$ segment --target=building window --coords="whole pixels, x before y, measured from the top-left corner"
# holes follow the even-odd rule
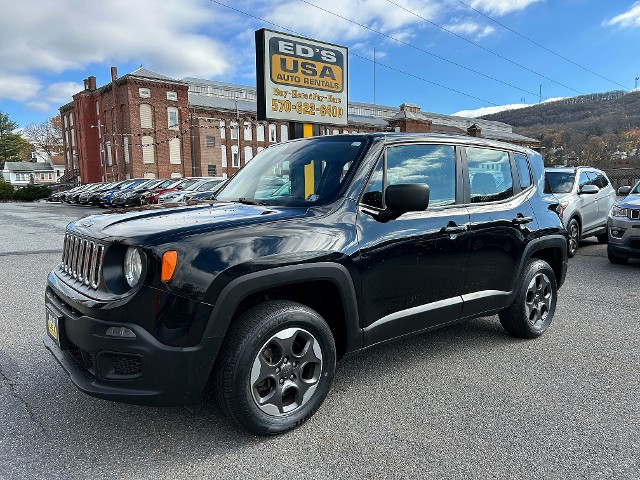
[[[231,146],[232,162],[232,167],[237,168],[240,166],[240,162],[239,155],[238,146],[234,145]]]
[[[227,153],[226,148],[223,144],[221,147],[221,164],[222,168],[227,168]]]
[[[339,134],[340,133],[338,129],[333,129],[332,134],[335,135]]]
[[[252,127],[250,122],[244,122],[244,140],[247,141],[251,141],[252,139]]]
[[[258,142],[263,142],[265,141],[265,137],[264,124],[260,123],[256,125],[256,138]]]
[[[142,151],[143,163],[155,163],[155,146],[153,142],[153,136],[141,136],[142,146]]]
[[[40,180],[44,180],[45,179],[45,175],[44,173],[40,173],[39,176],[40,176]]]
[[[177,92],[173,91],[168,91],[167,90],[166,95],[167,100],[172,100],[177,101],[178,99]]]
[[[220,135],[221,139],[225,139],[226,137],[226,124],[224,120],[221,120],[219,123],[220,131]]]
[[[215,137],[212,135],[206,135],[206,146],[209,147],[215,147]]]
[[[142,98],[149,98],[151,97],[151,93],[149,88],[139,88],[139,96]]]
[[[178,113],[178,109],[175,107],[168,107],[167,109],[168,121],[168,128],[174,130],[178,130],[179,128]]]
[[[107,141],[105,145],[107,156],[107,165],[110,166],[112,165],[112,161],[111,142],[109,141]]]
[[[48,173],[47,175],[47,179],[49,180],[53,180],[53,173]]]
[[[146,129],[153,129],[153,112],[151,104],[140,104],[140,120],[141,128]]]
[[[70,127],[73,127],[74,125],[74,117],[73,113],[70,113],[69,116],[69,123]]]
[[[274,143],[277,141],[276,138],[276,125],[274,124],[269,124],[269,141],[270,143]]]
[[[129,164],[129,139],[126,135],[123,139],[123,152],[125,164]]]
[[[281,125],[281,133],[280,131],[281,141],[283,142],[288,140],[288,126],[286,125]]]
[[[152,179],[156,178],[156,177],[155,173],[154,173],[149,172],[144,174],[144,178],[148,179]]]
[[[171,173],[170,179],[171,178],[180,178],[182,177],[181,173]]]
[[[249,162],[253,157],[253,151],[251,146],[245,146],[244,151],[245,160],[245,164]]]
[[[233,140],[237,140],[238,138],[238,122],[237,122],[234,121],[230,122],[230,129],[231,139]]]
[[[181,164],[181,143],[179,138],[174,138],[169,141],[169,151],[170,155],[169,156],[170,163],[175,164]]]
[[[216,165],[208,165],[208,169],[207,169],[209,177],[210,176],[216,176]]]

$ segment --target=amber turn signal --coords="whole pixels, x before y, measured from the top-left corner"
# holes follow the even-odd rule
[[[178,257],[177,252],[172,250],[164,252],[162,259],[161,280],[165,282],[169,281],[171,279],[177,264],[177,259]]]

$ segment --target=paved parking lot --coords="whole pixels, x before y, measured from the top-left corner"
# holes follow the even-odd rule
[[[506,336],[496,317],[483,318],[352,355],[339,363],[333,390],[318,413],[300,429],[276,438],[257,438],[238,430],[217,411],[208,392],[195,408],[155,408],[124,405],[95,399],[78,392],[40,341],[44,333],[43,296],[47,272],[59,261],[65,223],[98,210],[57,204],[0,204],[0,479],[143,478],[537,478],[640,478],[640,331],[639,327],[640,261],[617,267],[607,262],[606,247],[589,240],[570,262],[567,282],[561,290],[556,316],[549,331],[540,340],[524,341]]]

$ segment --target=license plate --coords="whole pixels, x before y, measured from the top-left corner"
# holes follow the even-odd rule
[[[59,322],[59,316],[54,313],[48,309],[46,309],[46,318],[47,332],[50,337],[55,341],[58,346],[60,345],[59,328],[60,327]]]

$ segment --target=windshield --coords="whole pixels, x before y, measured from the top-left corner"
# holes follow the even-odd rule
[[[195,190],[199,192],[204,191],[208,191],[215,187],[215,186],[220,184],[224,180],[216,180],[212,181],[208,181],[202,184],[197,186]]]
[[[546,185],[545,190],[548,194],[550,189],[550,193],[570,193],[572,189],[574,182],[575,178],[575,174],[571,172],[552,172],[546,171]]]
[[[201,180],[200,181],[196,181],[196,182],[191,184],[184,188],[185,191],[188,191],[197,190],[199,186],[206,182],[205,180]]]
[[[335,199],[356,160],[364,150],[366,145],[366,137],[358,135],[342,135],[340,136],[317,137],[275,145],[264,150],[257,155],[231,179],[225,185],[215,197],[220,201],[235,201],[273,205],[304,206],[329,202]]]
[[[640,180],[635,186],[630,193],[636,194],[640,194]]]

